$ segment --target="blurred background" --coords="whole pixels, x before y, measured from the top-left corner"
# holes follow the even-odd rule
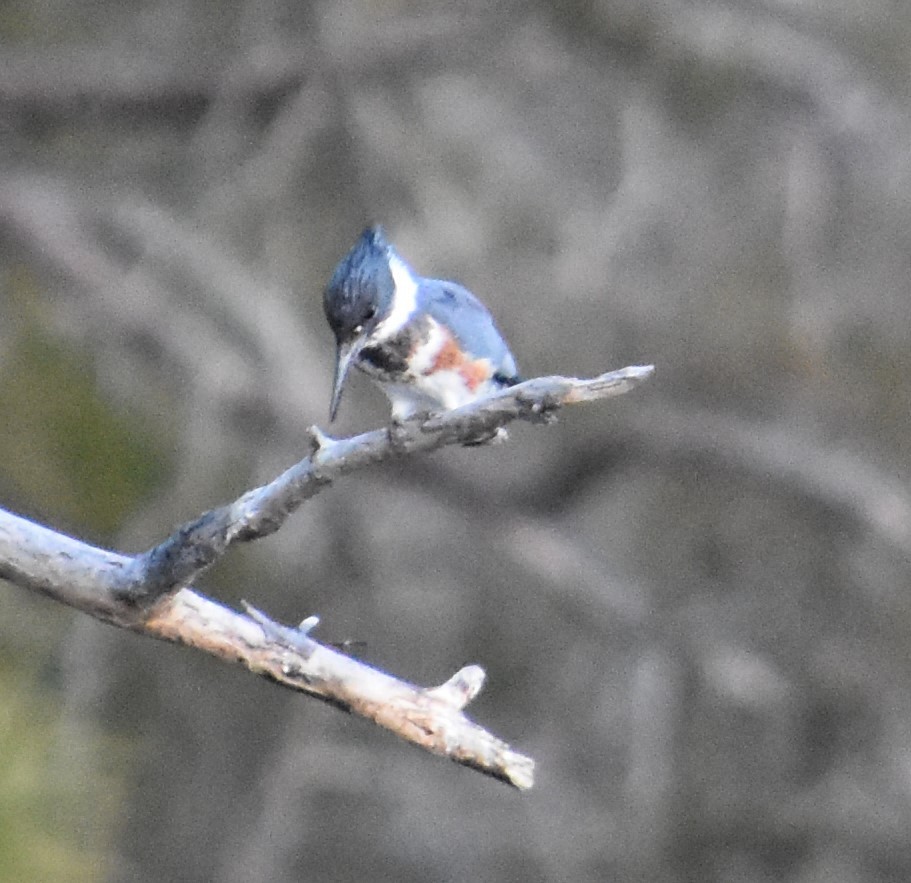
[[[9,585],[0,592],[0,878],[21,881],[894,881],[911,879],[911,560],[909,298],[911,271],[911,7],[894,0],[851,3],[619,0],[430,4],[349,0],[236,2],[11,0],[0,7],[0,487],[1,505],[95,543],[135,553],[161,540],[178,523],[268,480],[306,453],[305,427],[327,424],[333,344],[321,312],[321,288],[365,224],[379,221],[419,272],[463,281],[488,303],[526,374],[585,374],[654,361],[658,376],[629,397],[565,411],[556,427],[515,426],[508,446],[443,451],[349,476],[306,505],[277,535],[231,552],[198,586],[231,606],[244,598],[285,622],[319,613],[323,640],[362,640],[367,660],[418,684],[439,684],[466,662],[482,663],[490,679],[470,714],[539,762],[536,788],[525,795],[412,748],[374,727],[199,654],[118,631]],[[354,377],[334,431],[348,434],[384,424],[389,408],[376,388]]]

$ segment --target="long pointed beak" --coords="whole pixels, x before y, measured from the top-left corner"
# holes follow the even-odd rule
[[[360,337],[348,342],[341,342],[337,345],[335,371],[333,384],[333,388],[329,412],[330,422],[333,422],[336,416],[345,382],[351,366],[364,344],[364,338]]]

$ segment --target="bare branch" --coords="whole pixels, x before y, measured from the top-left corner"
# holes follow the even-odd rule
[[[245,617],[184,586],[236,542],[253,540],[274,533],[294,510],[336,477],[386,459],[486,438],[516,419],[547,423],[562,406],[624,394],[652,375],[652,366],[630,367],[585,380],[562,377],[537,378],[457,410],[425,417],[346,439],[331,439],[312,427],[310,455],[265,486],[246,493],[232,504],[207,512],[146,553],[133,557],[95,548],[0,509],[0,576],[25,588],[43,593],[106,622],[157,638],[186,644],[245,667],[278,683],[313,695],[368,719],[415,744],[524,789],[533,784],[533,762],[464,716],[462,710],[482,688],[485,674],[477,665],[463,668],[438,688],[422,688],[402,681],[313,641],[309,633],[318,621],[313,616],[294,629],[283,627],[249,606]]]
[[[251,608],[249,617],[235,612],[188,588],[165,597],[139,617],[135,604],[120,592],[124,573],[129,572],[136,559],[93,547],[0,509],[0,576],[23,587],[48,595],[96,618],[153,637],[194,647],[224,660],[240,663],[251,671],[284,686],[312,695],[378,724],[415,745],[523,789],[532,787],[534,762],[467,718],[461,711],[482,687],[485,672],[477,666],[464,667],[440,687],[422,688],[400,680],[314,641],[308,634],[318,621],[313,616],[297,629],[284,628]]]
[[[485,676],[480,666],[465,667],[439,688],[422,688],[396,678],[316,642],[308,634],[317,623],[314,616],[296,630],[279,625],[254,608],[247,606],[248,616],[236,613],[194,592],[183,590],[163,600],[138,630],[152,636],[192,646],[229,661],[238,661],[250,670],[287,687],[307,693],[374,722],[422,748],[478,770],[524,790],[532,786],[534,762],[468,719],[461,711],[480,690]]]
[[[563,406],[624,394],[652,375],[652,366],[632,366],[584,380],[557,376],[536,378],[479,401],[454,410],[346,439],[333,439],[311,427],[312,453],[267,485],[250,491],[234,502],[208,512],[177,529],[168,539],[136,560],[132,584],[122,588],[133,594],[137,603],[147,605],[161,595],[193,580],[199,573],[219,558],[233,542],[254,540],[275,533],[293,511],[337,477],[368,465],[412,453],[431,451],[450,444],[465,444],[492,434],[516,419],[542,423]]]

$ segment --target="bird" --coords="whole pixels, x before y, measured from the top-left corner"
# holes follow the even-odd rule
[[[330,422],[335,421],[345,384],[352,366],[369,376],[389,398],[393,422],[401,422],[414,415],[454,409],[520,382],[515,359],[485,306],[466,288],[455,282],[421,277],[398,254],[379,225],[366,228],[349,252],[337,265],[324,291],[324,311],[336,342],[335,370],[329,412]]]

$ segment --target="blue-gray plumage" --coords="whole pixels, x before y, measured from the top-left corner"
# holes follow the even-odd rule
[[[483,304],[467,289],[455,282],[423,278],[418,284],[417,309],[426,312],[434,319],[447,327],[463,350],[476,358],[483,357],[490,359],[493,369],[493,376],[504,382],[508,381],[517,382],[517,369],[514,358],[495,325],[492,316]]]
[[[515,361],[486,308],[473,294],[457,283],[420,277],[399,257],[379,227],[368,228],[338,265],[324,293],[324,310],[337,342],[336,370],[329,416],[334,419],[348,372],[352,364],[373,378],[392,401],[394,418],[400,419],[419,411],[454,408],[519,381]]]

